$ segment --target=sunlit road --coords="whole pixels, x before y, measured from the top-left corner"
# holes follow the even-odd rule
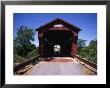
[[[67,62],[58,61],[52,60],[54,61],[46,62],[41,62],[38,64],[37,64],[31,69],[27,72],[24,74],[27,75],[25,74],[30,75],[86,75],[86,74],[83,69],[83,66],[81,64],[77,63],[76,62],[71,59],[73,58],[68,58],[68,60],[70,59],[73,61],[65,61]]]

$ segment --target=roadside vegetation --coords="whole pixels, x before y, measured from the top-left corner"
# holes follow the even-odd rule
[[[22,63],[30,59],[32,59],[38,56],[38,47],[35,47],[37,46],[32,43],[34,41],[35,31],[33,29],[23,26],[19,27],[21,28],[17,28],[17,33],[14,39],[14,63],[18,63],[16,64]]]
[[[89,45],[86,46],[86,40],[80,39],[78,39],[78,55],[82,58],[84,58],[96,64],[97,64],[97,40],[95,39],[90,41]]]
[[[35,47],[37,46],[32,43],[34,40],[35,32],[36,31],[31,28],[25,27],[26,26],[22,26],[18,28],[17,29],[17,33],[14,39],[14,64],[17,64],[15,63],[19,64],[24,62],[30,59],[34,59],[35,57],[39,56],[38,52],[38,48],[40,47]],[[90,41],[89,45],[86,45],[86,40],[82,39],[78,39],[78,55],[82,58],[84,58],[94,63],[97,63],[97,40],[95,39]]]

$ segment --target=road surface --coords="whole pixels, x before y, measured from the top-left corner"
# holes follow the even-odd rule
[[[56,59],[55,59],[51,61],[47,62],[45,61],[41,62],[38,64],[37,64],[23,75],[86,75],[85,71],[83,70],[83,66],[75,61],[74,62],[73,58],[65,58],[69,60],[68,61],[66,60],[63,61],[64,57],[63,59],[59,58],[58,58]],[[62,60],[59,61],[57,60]]]

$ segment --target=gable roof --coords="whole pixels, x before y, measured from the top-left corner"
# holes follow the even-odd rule
[[[54,26],[54,25],[61,24],[65,27],[69,29],[71,29],[78,32],[82,30],[78,27],[67,22],[61,19],[57,18],[55,19],[54,20],[43,25],[36,29],[36,31],[47,29],[48,29]]]

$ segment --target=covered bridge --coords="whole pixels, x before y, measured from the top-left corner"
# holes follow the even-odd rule
[[[77,44],[78,34],[81,29],[77,27],[76,26],[69,23],[61,19],[57,18],[50,22],[45,24],[46,25],[43,25],[36,29],[36,31],[38,31],[39,47],[39,54],[42,56],[46,57],[55,56],[53,57],[57,56],[61,57],[72,56],[77,54]]]

